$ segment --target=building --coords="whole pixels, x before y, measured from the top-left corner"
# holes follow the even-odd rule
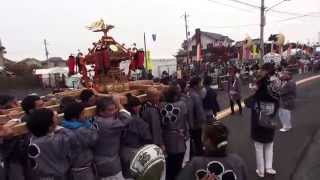
[[[2,46],[2,43],[0,39],[0,67],[4,67],[5,61],[4,54],[6,53],[5,48],[6,47]]]
[[[61,67],[66,67],[66,61],[59,57],[52,57],[47,60],[42,62],[41,65],[42,63],[42,68],[46,68]]]
[[[29,66],[33,66],[39,68],[42,66],[41,61],[38,60],[34,58],[27,58],[25,59],[24,59],[20,61],[17,63],[15,64],[23,64]]]
[[[208,61],[213,60],[224,59],[225,57],[223,56],[228,56],[228,49],[232,46],[233,40],[227,36],[220,34],[209,32],[201,31],[200,29],[196,29],[194,34],[189,41],[189,43],[188,44],[186,40],[182,44],[182,49],[178,52],[176,56],[178,63],[186,63],[187,61],[187,52],[189,52],[189,56],[191,61],[195,61],[197,58],[197,45],[199,41],[201,45],[201,50],[202,60]]]

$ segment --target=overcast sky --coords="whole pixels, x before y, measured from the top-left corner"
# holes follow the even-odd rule
[[[105,22],[115,25],[115,29],[111,30],[111,34],[118,42],[130,45],[135,41],[138,47],[143,47],[143,32],[147,33],[147,45],[151,50],[152,58],[172,58],[185,38],[184,21],[182,16],[186,10],[189,16],[190,31],[193,35],[195,27],[199,27],[204,31],[219,33],[230,36],[233,40],[243,40],[247,34],[256,39],[259,35],[259,27],[253,24],[259,24],[259,10],[238,4],[229,0],[211,0],[233,6],[229,7],[206,0],[2,0],[0,8],[0,37],[7,50],[6,58],[17,60],[28,57],[34,57],[40,59],[45,59],[43,43],[45,37],[49,43],[50,56],[59,56],[65,58],[71,53],[76,53],[78,48],[85,52],[92,42],[100,38],[101,34],[88,31],[85,26],[96,20],[103,18]],[[320,13],[312,16],[284,22],[275,22],[295,16],[267,12],[266,37],[273,33],[283,32],[288,40],[295,42],[317,41],[320,30]],[[303,14],[311,12],[320,12],[320,4],[320,0],[292,0],[282,4],[274,9],[278,10]],[[266,6],[271,6],[281,0],[266,0]],[[253,4],[259,5],[260,0],[240,0]],[[152,33],[157,33],[157,42],[152,42]],[[251,24],[253,26],[239,26]]]

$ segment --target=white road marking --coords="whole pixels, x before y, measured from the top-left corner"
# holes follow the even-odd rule
[[[218,113],[216,119],[221,121],[221,120],[225,118],[231,114],[231,108],[229,108],[231,107],[227,108]],[[313,80],[320,78],[320,75],[318,75],[310,77],[297,81],[296,84],[298,86]],[[235,106],[235,112],[238,112],[239,110],[238,106]],[[242,100],[241,104],[244,108],[245,105],[243,101]]]

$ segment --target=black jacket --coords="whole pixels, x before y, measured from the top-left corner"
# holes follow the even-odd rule
[[[205,98],[203,100],[203,104],[204,110],[212,110],[214,115],[216,116],[216,114],[220,111],[220,107],[217,100],[217,94],[215,90],[210,87],[205,87],[206,93]]]
[[[273,142],[275,134],[275,129],[271,128],[267,128],[259,125],[259,111],[257,107],[258,107],[259,102],[263,102],[274,103],[275,109],[273,116],[276,116],[277,112],[279,108],[279,101],[268,94],[261,95],[261,96],[256,93],[256,94],[252,96],[245,100],[245,103],[247,107],[251,109],[251,138],[255,141],[262,143],[269,143]]]

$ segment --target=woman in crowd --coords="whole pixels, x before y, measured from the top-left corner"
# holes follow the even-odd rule
[[[277,173],[273,168],[273,144],[275,133],[275,117],[277,113],[279,107],[279,103],[277,99],[270,94],[269,86],[270,82],[268,77],[266,73],[262,71],[257,74],[257,78],[256,83],[257,88],[256,92],[252,96],[245,100],[246,106],[251,109],[251,138],[253,139],[256,152],[256,157],[257,167],[256,172],[259,177],[264,177],[265,173],[273,175]]]
[[[296,83],[290,79],[293,79],[289,73],[285,73],[279,78],[282,80],[282,84],[281,86],[279,96],[280,94],[280,102],[279,117],[282,124],[282,128],[280,130],[281,132],[285,132],[289,131],[292,127],[291,119],[292,115],[291,111],[293,110],[295,106],[296,90]]]
[[[247,180],[247,173],[246,166],[244,162],[238,155],[229,153],[227,152],[228,142],[228,130],[223,124],[216,122],[212,122],[207,125],[204,128],[202,136],[202,140],[204,145],[204,155],[202,156],[194,157],[184,168],[178,176],[177,180],[215,180],[219,179],[236,180]]]

